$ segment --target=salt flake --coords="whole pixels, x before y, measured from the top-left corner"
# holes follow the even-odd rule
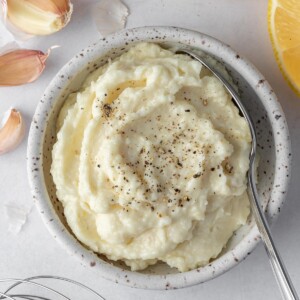
[[[8,204],[6,206],[5,204],[5,209],[6,215],[8,219],[8,230],[12,233],[16,234],[19,233],[26,222],[28,214],[30,213],[30,208],[26,208],[14,205]]]

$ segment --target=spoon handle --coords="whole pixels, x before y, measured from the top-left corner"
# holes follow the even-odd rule
[[[258,196],[254,179],[254,163],[250,164],[251,168],[248,175],[249,183],[250,187],[248,191],[249,196],[251,197],[253,201],[250,201],[252,211],[254,215],[256,222],[258,228],[267,253],[274,273],[275,277],[280,288],[282,294],[282,298],[286,300],[299,300],[298,296],[283,262],[280,255],[277,250],[273,241],[269,226],[264,213],[263,213],[258,200]]]

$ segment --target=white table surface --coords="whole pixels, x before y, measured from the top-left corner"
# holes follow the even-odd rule
[[[151,291],[134,289],[118,285],[100,278],[91,267],[82,266],[76,258],[68,256],[66,252],[49,234],[33,204],[26,173],[26,155],[27,139],[26,137],[20,147],[13,152],[0,157],[0,278],[11,277],[23,278],[40,274],[54,274],[71,278],[82,282],[94,288],[108,300],[125,299],[223,299],[281,299],[264,249],[261,244],[246,260],[224,275],[204,284],[180,290],[166,291]],[[268,80],[276,92],[287,118],[292,140],[294,161],[291,183],[285,204],[278,220],[272,229],[276,242],[296,287],[300,294],[300,201],[299,197],[300,157],[300,98],[296,97],[284,81],[274,58],[267,30],[267,0],[124,0],[131,12],[127,24],[127,28],[149,25],[172,25],[197,30],[215,37],[227,43],[255,64]],[[19,87],[0,88],[0,114],[14,106],[23,113],[26,121],[27,131],[36,106],[44,90],[57,71],[80,50],[99,38],[99,34],[90,17],[89,4],[96,1],[86,0],[75,0],[74,5],[74,12],[71,23],[63,30],[51,36],[33,39],[24,43],[27,48],[46,50],[54,44],[62,47],[53,51],[47,63],[47,68],[37,82]],[[8,219],[5,214],[5,207],[8,203],[30,209],[26,224],[18,234],[8,233]]]

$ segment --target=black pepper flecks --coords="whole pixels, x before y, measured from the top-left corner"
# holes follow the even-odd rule
[[[102,110],[104,114],[105,117],[108,118],[110,117],[113,110],[111,106],[109,104],[105,103],[102,108]]]

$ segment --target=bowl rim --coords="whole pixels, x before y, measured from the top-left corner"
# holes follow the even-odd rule
[[[281,107],[271,87],[260,72],[247,60],[236,52],[228,45],[208,35],[195,31],[183,28],[164,26],[151,26],[123,30],[100,40],[86,48],[68,62],[54,77],[46,89],[35,111],[29,132],[27,154],[27,169],[31,192],[37,208],[41,215],[43,221],[53,237],[73,256],[77,257],[83,264],[91,266],[93,270],[106,279],[132,287],[147,289],[173,289],[187,287],[207,281],[223,274],[248,256],[258,244],[260,236],[256,226],[253,227],[247,235],[236,247],[215,260],[211,264],[187,272],[165,275],[153,275],[127,271],[96,258],[93,252],[84,248],[65,228],[54,211],[45,186],[42,162],[42,150],[45,130],[47,125],[48,113],[53,109],[53,105],[61,90],[56,87],[63,87],[69,83],[68,79],[81,70],[87,63],[87,59],[95,59],[105,54],[109,49],[129,43],[133,40],[150,40],[157,43],[162,40],[193,45],[198,44],[208,52],[217,57],[222,50],[222,61],[232,67],[243,76],[255,91],[265,108],[272,127],[273,133],[281,132],[273,135],[275,150],[279,150],[279,145],[285,145],[280,150],[280,155],[276,153],[274,181],[271,197],[277,204],[273,211],[267,210],[267,215],[273,222],[277,217],[286,195],[282,190],[286,191],[289,185],[291,161],[291,147],[288,129],[285,117]],[[264,85],[257,85],[257,79],[264,80]],[[274,188],[278,182],[281,186],[280,190]],[[288,167],[277,170],[283,164]],[[282,116],[277,120],[276,115]]]

